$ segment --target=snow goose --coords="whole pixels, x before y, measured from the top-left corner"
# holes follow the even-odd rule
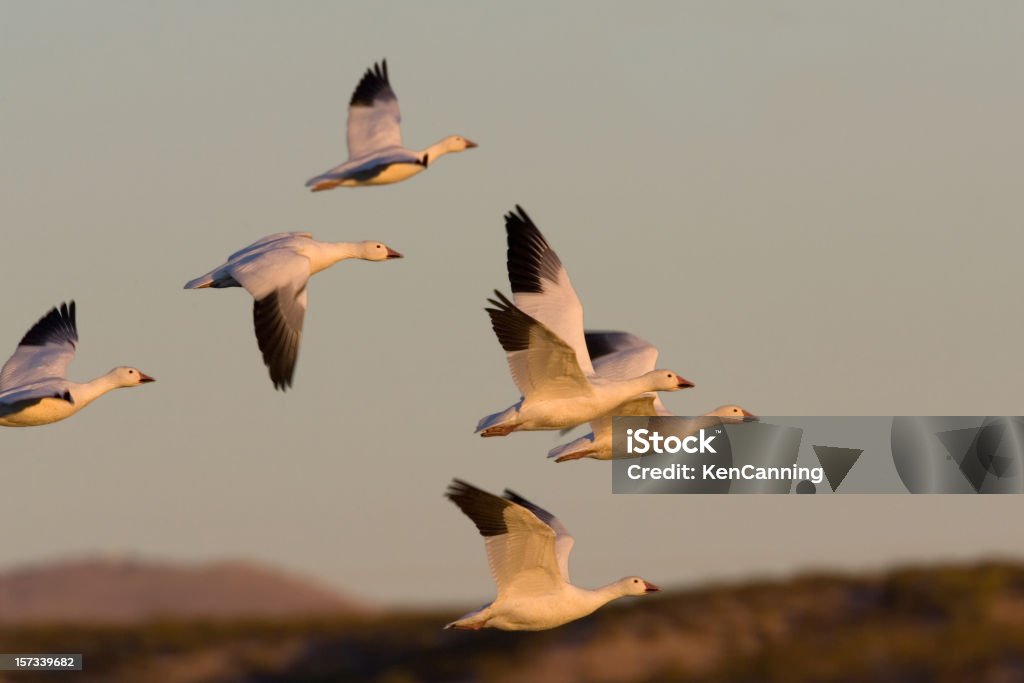
[[[65,419],[76,413],[100,396],[114,389],[134,386],[155,380],[133,367],[118,367],[84,385],[67,380],[67,370],[74,357],[78,341],[75,301],[71,301],[49,311],[24,335],[14,353],[0,371],[0,426],[17,427],[45,425]]]
[[[289,232],[270,235],[229,256],[226,263],[187,283],[185,289],[244,287],[254,298],[253,314],[256,337],[275,389],[285,390],[291,386],[308,299],[307,286],[310,277],[340,261],[355,258],[370,261],[382,261],[403,257],[400,253],[377,241],[349,242],[319,242],[309,232]]]
[[[522,396],[519,402],[503,411],[484,417],[475,430],[485,437],[502,436],[516,430],[545,430],[570,428],[604,415],[629,399],[651,391],[675,391],[695,385],[670,370],[652,370],[637,375],[609,378],[595,373],[584,337],[582,305],[559,258],[521,207],[517,206],[516,211],[505,216],[508,248],[507,265],[514,303],[496,291],[497,298],[488,300],[493,306],[485,309],[490,316],[493,330],[506,353],[512,376]]]
[[[579,588],[569,582],[568,561],[574,540],[564,525],[549,512],[506,489],[501,498],[455,478],[445,493],[473,522],[484,539],[489,563],[498,591],[494,601],[449,623],[445,628],[472,630],[487,628],[534,631],[554,628],[588,615],[612,600],[625,596],[637,596],[658,591],[658,587],[637,576],[628,577],[594,590]]]
[[[654,368],[658,355],[658,348],[636,335],[624,332],[587,331],[584,338],[598,375],[614,379],[634,376],[648,371]],[[620,404],[610,413],[591,421],[591,433],[549,451],[548,457],[560,462],[584,458],[607,460],[612,458],[612,416],[673,416],[672,412],[667,409],[656,394],[648,393]],[[757,416],[737,405],[723,405],[701,416],[712,417],[726,423],[749,422],[759,420]]]
[[[306,185],[316,192],[340,186],[347,187],[396,183],[419,173],[443,155],[477,147],[476,143],[457,135],[449,136],[422,151],[409,150],[402,145],[400,125],[401,118],[397,98],[390,85],[386,59],[366,71],[355,90],[350,101],[347,128],[347,141],[349,157],[346,162],[307,181]]]

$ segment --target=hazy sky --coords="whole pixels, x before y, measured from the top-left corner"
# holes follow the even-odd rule
[[[577,536],[573,579],[592,586],[635,572],[662,585],[824,567],[849,569],[984,554],[1024,556],[1023,497],[611,496],[607,463],[552,464],[543,457],[559,438],[552,433],[522,433],[485,441],[471,434],[478,418],[518,398],[481,305],[493,287],[505,288],[503,212],[521,202],[558,250],[585,304],[589,327],[629,329],[659,344],[666,365],[698,385],[666,400],[680,414],[735,401],[760,414],[1022,414],[1020,284],[1024,82],[1024,5],[1012,2],[534,3],[20,2],[0,1],[0,311],[0,355],[6,355],[37,317],[64,299],[78,300],[81,343],[71,378],[83,381],[122,363],[137,365],[159,382],[109,395],[64,424],[0,432],[0,568],[98,550],[191,560],[250,557],[320,577],[336,587],[385,602],[485,601],[493,591],[477,532],[441,494],[452,475],[496,491],[508,485],[558,513]],[[273,392],[252,333],[250,297],[241,291],[183,291],[182,285],[264,234],[301,228],[327,240],[381,239],[408,256],[400,262],[342,264],[314,278],[294,391]],[[365,67],[385,56],[401,103],[405,142],[418,149],[454,132],[478,141],[481,148],[440,160],[422,175],[399,185],[309,194],[303,181],[343,160],[347,99]]]

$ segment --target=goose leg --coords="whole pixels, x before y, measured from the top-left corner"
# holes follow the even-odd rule
[[[555,459],[556,463],[578,459],[580,459],[596,453],[596,451],[588,450],[590,451],[579,451],[563,455]]]
[[[496,426],[490,427],[481,432],[481,437],[506,436],[514,431],[514,427],[510,425],[500,425]]]

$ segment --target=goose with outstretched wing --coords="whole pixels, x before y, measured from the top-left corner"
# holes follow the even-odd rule
[[[451,622],[445,628],[476,630],[484,628],[537,631],[556,627],[588,615],[607,603],[620,597],[642,595],[658,591],[658,587],[637,576],[631,576],[594,590],[578,587],[569,582],[568,565],[573,539],[564,525],[551,513],[506,488],[503,498],[489,493],[458,479],[453,479],[445,495],[470,518],[484,539],[489,563],[498,591],[494,601]]]
[[[117,367],[104,375],[86,383],[71,382],[67,377],[68,369],[74,358],[79,339],[78,334],[75,301],[54,308],[37,321],[23,337],[14,353],[0,371],[0,426],[16,427],[37,426],[53,423],[70,417],[104,394],[114,389],[137,386],[155,380],[134,367]]]
[[[629,377],[649,371],[655,367],[659,353],[657,347],[638,336],[627,332],[611,331],[585,331],[585,340],[597,375],[613,379]],[[548,456],[558,462],[586,458],[605,460],[613,458],[612,441],[612,416],[673,416],[672,412],[666,408],[656,393],[647,393],[618,405],[613,411],[590,422],[591,432],[573,441],[550,449]],[[721,406],[700,416],[724,423],[749,422],[759,420],[756,415],[737,405],[730,404]]]
[[[517,430],[554,430],[574,427],[602,416],[628,400],[652,391],[677,391],[694,385],[671,370],[654,370],[618,378],[605,377],[595,372],[584,337],[583,308],[561,260],[523,209],[518,206],[506,216],[507,269],[513,296],[512,301],[498,292],[486,310],[491,318],[492,328],[505,352],[512,377],[521,394],[521,400],[505,410],[482,418],[475,429],[483,436],[503,436]]]
[[[185,284],[186,289],[243,287],[254,299],[253,316],[255,333],[262,356],[275,388],[284,391],[292,384],[308,300],[308,281],[315,274],[343,260],[358,259],[376,262],[402,258],[402,254],[377,241],[349,242],[324,242],[315,240],[309,232],[289,232],[270,235],[232,254],[225,263]]]
[[[366,70],[351,98],[348,113],[347,134],[348,160],[340,165],[310,179],[305,184],[315,192],[341,187],[391,184],[404,180],[421,172],[443,155],[477,147],[477,144],[460,135],[451,135],[423,150],[417,151],[411,150],[403,146],[400,127],[401,117],[398,101],[389,81],[387,61],[383,61]]]

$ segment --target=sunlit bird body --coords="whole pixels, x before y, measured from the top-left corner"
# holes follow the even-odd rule
[[[224,264],[187,283],[185,289],[243,287],[254,297],[254,324],[257,341],[275,388],[284,390],[291,385],[297,358],[304,317],[308,302],[307,286],[310,277],[340,261],[354,258],[371,261],[383,261],[403,256],[380,242],[319,242],[306,232],[289,232],[270,235],[231,255]]]
[[[649,371],[654,368],[658,355],[658,348],[632,333],[611,331],[586,331],[585,339],[596,373],[601,376],[612,378],[632,377]],[[656,393],[647,393],[619,405],[610,413],[590,421],[591,433],[550,450],[548,456],[558,462],[585,458],[608,460],[612,458],[612,417],[617,416],[670,416],[674,415],[664,405]],[[757,421],[757,416],[737,405],[724,405],[699,416],[713,419],[722,423],[735,423]]]
[[[594,363],[594,371],[602,377],[615,378],[633,377],[653,370],[657,357],[657,347],[647,341],[627,332],[588,332],[586,334],[587,348]],[[548,454],[548,458],[554,458],[556,463],[587,458],[598,460],[611,460],[611,418],[615,416],[636,416],[640,417],[657,416],[669,417],[673,415],[656,393],[646,393],[619,405],[610,413],[590,422],[590,434],[555,447]],[[735,405],[728,404],[700,416],[724,423],[755,422],[759,417]]]
[[[346,187],[389,184],[402,181],[423,171],[441,156],[475,147],[476,143],[457,135],[449,136],[421,151],[410,150],[403,146],[400,127],[401,117],[397,98],[390,85],[386,60],[366,71],[355,90],[350,101],[347,128],[348,161],[307,181],[306,186],[316,192],[340,186]]]
[[[135,386],[155,380],[133,367],[117,367],[106,374],[86,383],[77,383],[67,380],[67,371],[75,355],[78,339],[75,301],[49,310],[25,335],[14,353],[0,371],[0,426],[16,427],[37,426],[53,423],[70,417],[104,394],[114,389]]]
[[[568,563],[574,540],[566,528],[554,515],[507,489],[501,498],[455,478],[446,494],[473,522],[484,539],[489,563],[498,591],[494,601],[449,623],[445,628],[472,630],[486,628],[535,631],[553,628],[588,615],[618,597],[642,595],[658,591],[658,587],[634,575],[593,590],[577,587],[570,583]]]
[[[612,378],[595,373],[584,337],[582,305],[559,258],[520,206],[506,217],[508,275],[514,298],[513,303],[497,292],[488,309],[493,329],[506,353],[511,374],[523,398],[508,409],[482,418],[475,429],[483,436],[503,436],[518,430],[545,430],[570,428],[607,414],[622,403],[647,392],[672,391],[692,387],[693,383],[668,370],[653,370],[635,375]]]

